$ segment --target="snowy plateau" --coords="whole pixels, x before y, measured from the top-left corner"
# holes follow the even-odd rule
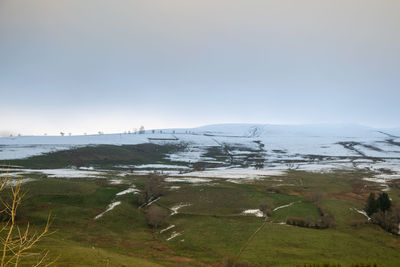
[[[102,145],[134,145],[148,143],[163,145],[171,144],[184,146],[185,150],[168,153],[165,157],[170,161],[172,165],[156,162],[146,165],[118,166],[122,169],[134,167],[141,173],[157,170],[173,176],[181,176],[183,171],[186,176],[194,177],[247,178],[255,178],[277,172],[291,170],[298,170],[316,172],[325,172],[335,170],[352,170],[357,169],[375,171],[381,176],[367,178],[381,182],[392,177],[399,178],[400,170],[400,129],[379,129],[355,125],[295,125],[241,124],[219,124],[187,129],[173,129],[149,130],[142,134],[112,134],[73,136],[29,136],[7,137],[0,138],[0,159],[4,163],[8,160],[25,158],[37,155],[80,147]],[[205,162],[213,165],[200,171],[191,170],[188,166],[197,162]],[[79,170],[71,170],[75,175],[82,176],[87,172],[88,176],[96,174],[92,167],[88,166]],[[220,149],[225,157],[216,156],[209,153],[210,149]],[[246,161],[250,162],[244,169],[241,163]],[[64,176],[69,177],[67,170],[63,170]],[[258,167],[253,163],[258,162]]]

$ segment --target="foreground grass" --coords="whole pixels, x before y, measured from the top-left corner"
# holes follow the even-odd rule
[[[50,250],[49,258],[56,259],[56,266],[134,266],[143,266],[145,267],[162,266],[162,265],[140,258],[129,255],[125,255],[111,250],[92,246],[92,247],[85,245],[80,242],[72,241],[65,238],[65,235],[57,233],[44,240],[40,245],[41,248],[51,249]],[[31,266],[30,262],[25,262],[26,266]]]
[[[280,181],[273,177],[242,184],[231,183],[222,179],[217,179],[208,184],[170,183],[169,186],[179,186],[180,188],[168,191],[155,204],[165,208],[170,208],[180,203],[188,203],[192,205],[181,208],[178,214],[170,217],[164,227],[175,225],[173,229],[153,237],[152,230],[147,226],[143,213],[138,207],[138,196],[133,194],[116,196],[117,193],[125,189],[133,182],[139,189],[143,188],[146,177],[125,177],[126,185],[111,185],[104,179],[38,179],[23,186],[28,190],[19,219],[20,223],[28,221],[38,226],[44,224],[50,209],[56,218],[52,228],[58,231],[44,240],[39,247],[49,249],[52,257],[60,256],[56,266],[149,266],[216,265],[221,265],[223,259],[236,256],[242,246],[264,220],[253,216],[245,216],[241,214],[245,209],[257,209],[261,203],[267,203],[273,208],[293,203],[293,205],[275,211],[265,226],[249,243],[239,260],[245,260],[257,266],[296,266],[297,264],[325,262],[347,264],[358,262],[376,262],[382,266],[397,266],[400,261],[400,239],[372,225],[366,225],[356,228],[350,226],[350,220],[365,218],[349,208],[362,208],[369,191],[361,179],[366,173],[341,173],[317,174],[302,172],[290,172],[286,177],[279,177]],[[319,217],[316,206],[310,199],[311,193],[318,189],[323,195],[320,204],[325,211],[333,215],[337,224],[336,228],[323,230],[310,229],[278,224],[285,221],[288,216],[305,217]],[[97,220],[93,218],[103,211],[113,201],[122,201],[120,205]],[[399,195],[399,189],[393,189],[388,193],[395,198]],[[183,234],[167,241],[173,231]]]
[[[387,233],[369,226],[356,229],[349,229],[340,231],[336,229],[318,230],[283,225],[267,224],[258,234],[243,253],[242,258],[261,265],[267,263],[272,266],[294,266],[300,263],[339,263],[343,265],[356,262],[376,262],[384,266],[396,266],[400,259],[398,254],[400,247],[398,240],[393,240]]]

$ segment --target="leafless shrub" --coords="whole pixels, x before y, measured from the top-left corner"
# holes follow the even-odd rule
[[[146,204],[157,198],[161,196],[165,193],[165,185],[163,177],[154,174],[150,174],[147,178],[146,184],[142,192],[141,193],[141,200],[142,204]]]
[[[382,211],[375,213],[371,216],[372,222],[379,225],[380,226],[385,230],[394,234],[399,234],[399,224],[400,222],[398,214],[397,214],[392,210],[390,211],[382,212]]]
[[[49,213],[46,225],[41,232],[33,231],[29,223],[25,226],[21,227],[16,223],[17,213],[19,207],[25,194],[22,190],[22,185],[21,180],[14,181],[10,181],[7,175],[4,176],[0,175],[0,202],[2,206],[2,210],[0,211],[2,219],[0,230],[1,267],[13,265],[18,266],[22,263],[25,258],[38,257],[37,263],[32,266],[40,266],[44,265],[48,266],[54,263],[54,261],[49,262],[48,255],[48,251],[32,252],[35,250],[37,243],[50,233],[51,217]]]
[[[169,215],[169,213],[164,209],[155,205],[153,205],[149,207],[146,212],[145,215],[146,220],[149,226],[153,227],[153,230],[160,226],[160,225],[164,224],[166,220]]]
[[[259,210],[264,213],[262,214],[266,217],[268,217],[272,216],[272,214],[271,205],[268,203],[262,203],[261,205],[260,203]]]
[[[320,228],[331,228],[336,226],[335,220],[333,216],[329,214],[326,214],[320,218],[319,224]]]
[[[322,198],[322,193],[319,191],[313,191],[311,194],[311,201],[314,203],[320,203],[320,202]]]

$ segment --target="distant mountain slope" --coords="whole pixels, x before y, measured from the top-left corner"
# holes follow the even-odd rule
[[[399,129],[377,129],[363,126],[346,124],[330,125],[281,125],[259,124],[217,124],[193,128],[149,130],[142,134],[113,134],[70,136],[28,136],[0,138],[0,160],[22,158],[45,153],[90,145],[134,145],[146,143],[163,144],[169,143],[176,144],[183,144],[187,145],[187,151],[183,154],[176,156],[181,158],[188,157],[193,161],[200,160],[200,154],[206,154],[207,147],[217,147],[221,148],[232,157],[232,153],[245,153],[238,151],[238,146],[248,151],[258,151],[264,153],[261,157],[278,159],[284,156],[289,159],[296,159],[310,155],[344,157],[385,158],[400,158],[400,133]],[[235,146],[235,151],[229,151]]]
[[[384,131],[386,130],[376,129],[364,126],[347,124],[339,124],[331,125],[327,124],[295,125],[282,125],[260,124],[219,124],[215,125],[210,125],[192,129],[193,132],[202,133],[212,133],[221,135],[244,136],[250,137],[267,136],[328,136],[332,137],[336,136],[351,137],[378,137],[383,135],[378,131]]]
[[[175,139],[174,134],[196,134],[212,136],[245,137],[280,136],[341,137],[382,137],[386,133],[400,136],[400,129],[377,129],[363,126],[346,124],[330,125],[282,125],[260,124],[216,124],[193,128],[168,129],[154,130],[148,130],[143,134],[113,134],[91,135],[65,136],[24,136],[6,137],[0,138],[0,145],[31,144],[74,144],[78,145],[91,144],[135,144],[147,142],[149,137],[156,139]]]

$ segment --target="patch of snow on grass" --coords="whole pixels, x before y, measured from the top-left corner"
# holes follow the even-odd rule
[[[263,212],[258,209],[250,209],[243,211],[242,214],[247,215],[253,215],[257,217],[264,217],[264,216]]]
[[[112,179],[111,181],[110,179],[110,184],[114,184],[115,185],[124,183],[123,182],[123,180],[119,179]]]
[[[184,233],[182,232],[176,232],[174,231],[170,237],[165,240],[169,241],[172,240],[174,238],[182,235]]]
[[[146,204],[146,206],[149,206],[160,199],[160,197],[157,198]]]
[[[116,194],[118,196],[119,196],[131,193],[136,194],[138,194],[140,192],[133,184],[131,187]]]
[[[373,176],[375,177],[371,177],[363,178],[363,180],[373,182],[382,184],[386,184],[388,181],[396,179],[400,179],[400,174],[380,174],[378,175]]]
[[[321,173],[328,172],[328,173],[338,169],[343,170],[348,170],[353,169],[353,165],[350,162],[346,163],[339,163],[335,162],[331,163],[329,162],[326,162],[322,163],[303,163],[299,164],[296,168],[296,170],[300,170],[305,171]]]
[[[374,176],[378,178],[383,178],[387,180],[389,180],[400,179],[400,174],[389,174],[391,175],[385,174],[382,174]]]
[[[146,175],[153,174],[170,175],[178,175],[182,172],[181,171],[173,170],[142,170],[138,171],[134,171],[128,174],[133,175]]]
[[[80,170],[94,170],[94,167],[79,167]]]
[[[193,204],[187,203],[181,203],[179,204],[174,206],[169,209],[172,211],[171,216],[178,214],[178,210],[182,208],[187,206],[191,206]]]
[[[87,177],[97,177],[103,173],[96,171],[83,171],[72,169],[54,169],[50,170],[41,170],[39,171],[51,177],[61,177],[68,178]]]
[[[160,234],[169,230],[175,227],[175,225],[171,225],[166,228],[161,230],[160,233]]]
[[[350,208],[350,210],[352,210],[356,211],[356,212],[361,214],[365,216],[368,220],[368,221],[371,220],[371,219],[364,210],[359,210],[355,208]]]
[[[221,178],[234,179],[258,179],[267,176],[281,176],[287,173],[283,170],[271,170],[239,169],[219,169],[217,170],[212,170],[200,171],[183,174],[181,174],[185,176],[196,177]]]
[[[11,177],[20,177],[24,174],[21,172],[9,172],[5,174],[4,175],[4,176]]]
[[[165,178],[165,181],[168,182],[177,182],[194,183],[199,183],[210,182],[210,180],[209,179],[195,178],[181,178],[171,177],[169,178]]]
[[[116,174],[116,176],[121,177],[125,177],[130,175],[133,173],[127,172],[120,172]]]
[[[152,169],[188,169],[190,168],[186,166],[176,165],[158,164],[146,164],[142,165],[134,166],[134,168],[143,169],[151,168]]]
[[[117,206],[121,204],[121,201],[115,201],[117,202],[112,202],[112,203],[108,205],[106,210],[98,215],[94,218],[96,220],[103,216],[106,213],[110,211],[116,207]]]
[[[172,190],[176,190],[182,188],[179,186],[172,186],[168,189]]]
[[[297,202],[291,202],[291,203],[277,207],[278,208],[273,209],[273,211],[276,211],[283,208],[289,207],[296,203],[299,203]]]
[[[243,180],[233,179],[230,179],[226,180],[226,181],[237,184],[242,184],[243,182]]]
[[[21,169],[18,171],[25,173],[40,173],[45,174],[50,177],[71,178],[80,178],[91,177],[95,177],[97,178],[103,174],[102,172],[98,171],[88,171],[73,169],[68,169],[64,168],[66,169]]]
[[[186,162],[188,163],[200,161],[201,159],[204,160],[208,159],[209,160],[213,158],[206,158],[201,156],[203,155],[207,152],[205,148],[194,147],[190,147],[190,150],[188,150],[183,152],[179,152],[168,155],[168,159],[172,161],[179,162]]]
[[[9,179],[7,182],[8,185],[10,186],[14,186],[18,184],[19,183],[23,184],[29,182],[33,181],[35,180],[30,178],[26,178],[24,179]]]
[[[385,184],[386,183],[386,179],[384,178],[376,178],[372,177],[374,178],[363,178],[363,180],[372,182]]]
[[[293,184],[275,184],[277,185],[272,185],[272,187],[288,186],[296,186]]]

